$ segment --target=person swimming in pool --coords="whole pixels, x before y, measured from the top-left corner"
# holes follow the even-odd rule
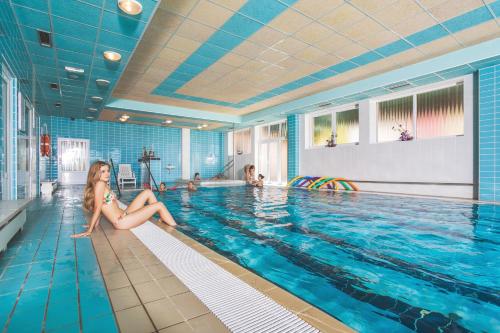
[[[196,172],[194,175],[194,182],[200,182],[201,180],[200,173]]]
[[[92,164],[89,170],[86,185],[84,191],[84,201],[83,205],[85,210],[93,213],[88,229],[84,232],[72,235],[73,238],[85,237],[89,236],[98,224],[102,213],[110,222],[115,229],[128,229],[139,226],[145,222],[157,212],[160,216],[161,220],[165,223],[174,227],[176,223],[165,205],[157,200],[154,194],[151,190],[144,190],[136,196],[136,197],[125,210],[120,209],[117,203],[116,196],[110,188],[108,184],[110,179],[110,167],[108,163],[101,161],[97,161]]]
[[[264,183],[264,176],[261,174],[259,174],[258,177],[258,179],[256,183],[255,184],[256,187],[263,187]]]
[[[165,182],[162,182],[161,181],[160,186],[158,190],[159,193],[163,193],[167,191],[168,190],[176,190],[177,188],[177,186],[172,186],[174,187],[167,188]]]
[[[190,192],[198,191],[197,190],[196,186],[195,186],[193,181],[189,181],[187,185],[187,190]]]

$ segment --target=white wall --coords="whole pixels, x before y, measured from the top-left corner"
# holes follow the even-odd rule
[[[443,137],[439,138],[404,142],[394,142],[376,143],[376,113],[375,102],[366,100],[359,103],[360,131],[360,140],[359,145],[342,145],[332,148],[321,147],[307,148],[310,135],[310,119],[308,115],[302,117],[300,123],[300,150],[299,154],[301,175],[343,177],[356,181],[361,190],[368,191],[470,198],[473,196],[473,120],[472,77],[466,77],[464,81],[464,113],[465,127],[463,136]],[[373,181],[382,183],[371,183],[362,181]],[[390,182],[400,182],[395,184]]]

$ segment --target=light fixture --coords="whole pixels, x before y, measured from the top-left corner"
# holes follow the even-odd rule
[[[163,122],[166,124],[171,124],[172,122],[172,120],[168,119]]]
[[[51,83],[49,84],[51,89],[56,90],[60,89],[59,88],[59,87],[58,83]]]
[[[128,119],[131,117],[129,115],[125,114],[120,117],[124,119]]]
[[[206,124],[202,124],[203,129],[204,128],[208,127],[208,125]]]
[[[37,29],[38,36],[40,45],[44,47],[52,48],[52,42],[51,33],[46,31],[40,30]]]
[[[118,0],[118,6],[121,10],[127,14],[132,15],[137,15],[141,13],[142,11],[142,5],[139,1],[135,0]]]
[[[111,51],[104,51],[103,54],[104,58],[109,61],[113,62],[117,62],[121,60],[121,54],[117,52]]]
[[[200,124],[199,126],[198,124],[197,129],[202,129],[203,128]]]
[[[90,107],[86,109],[90,112],[96,112],[99,110],[96,108]]]
[[[93,96],[92,95],[91,100],[96,103],[101,103],[103,100],[103,98],[98,96]]]
[[[86,119],[91,120],[95,119],[94,118],[93,116],[87,116]]]
[[[63,105],[59,102],[57,102],[53,105],[57,108],[59,108]]]
[[[80,68],[73,67],[69,66],[65,66],[64,68],[66,72],[71,73],[69,74],[82,75],[84,74],[84,69]]]
[[[107,87],[110,83],[110,81],[103,79],[96,79],[96,84],[101,87]]]

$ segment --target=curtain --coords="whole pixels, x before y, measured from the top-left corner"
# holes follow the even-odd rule
[[[408,130],[410,135],[414,136],[413,123],[413,119],[412,115],[413,111],[413,95],[401,98],[395,99],[378,103],[378,107],[377,132],[378,142],[393,141],[399,140],[400,132],[396,129],[401,125],[403,130]]]

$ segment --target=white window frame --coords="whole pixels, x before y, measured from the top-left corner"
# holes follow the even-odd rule
[[[310,114],[306,118],[306,129],[309,131],[306,134],[306,145],[307,149],[317,149],[326,148],[326,143],[319,145],[314,145],[314,118],[328,114],[331,114],[332,120],[332,130],[336,130],[336,114],[341,112],[348,111],[354,109],[358,109],[358,118],[359,116],[359,103],[351,103],[342,105],[328,108],[323,110],[317,111]],[[359,145],[359,137],[358,142],[350,143],[337,144],[337,146]]]
[[[234,156],[234,155],[238,156],[237,152],[235,150],[235,142],[236,144],[235,135],[238,133],[245,131],[249,131],[250,135],[250,148],[248,152],[244,152],[240,155],[246,155],[251,154],[253,149],[252,146],[254,144],[252,141],[252,129],[250,128],[243,128],[245,129],[235,130],[228,133],[228,156]]]
[[[413,136],[413,140],[430,140],[447,137],[464,136],[466,131],[466,104],[467,98],[473,98],[465,95],[471,91],[468,86],[472,84],[472,75],[466,75],[459,77],[423,86],[392,93],[378,97],[369,99],[373,108],[374,106],[375,118],[374,130],[375,134],[375,143],[380,144],[391,142],[396,142],[399,140],[389,141],[378,141],[378,103],[395,99],[411,96],[413,96],[413,106],[412,115],[413,133],[409,133]],[[417,121],[417,95],[454,86],[461,82],[462,82],[464,91],[464,99],[463,103],[464,107],[464,133],[459,135],[443,136],[439,136],[428,138],[418,138]]]
[[[281,137],[270,139],[261,139],[260,135],[262,127],[269,126],[277,124],[286,123],[287,125],[287,135],[286,137],[287,143],[289,139],[288,136],[288,127],[289,125],[287,119],[283,119],[259,125],[254,127],[255,135],[255,156],[256,176],[260,173],[264,174],[264,172],[259,164],[259,149],[261,143],[268,143],[274,141],[279,141],[278,146],[281,147],[281,144],[284,139]],[[269,181],[269,175],[265,175],[264,183],[274,185],[281,185],[286,184],[286,180],[282,183],[273,183]],[[281,154],[279,154],[278,159],[280,166],[278,170],[278,178],[283,180],[283,176],[281,173]],[[287,175],[285,175],[285,179],[287,179]],[[288,153],[287,158],[288,160]]]

